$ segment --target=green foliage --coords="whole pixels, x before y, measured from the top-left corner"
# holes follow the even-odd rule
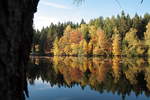
[[[145,44],[146,44],[148,48],[148,52],[147,52],[150,57],[150,21],[147,26],[146,25],[147,30],[144,34],[145,40]]]
[[[125,38],[124,39],[128,42],[129,46],[133,46],[137,45],[139,41],[137,35],[136,36],[137,30],[132,28],[131,28],[129,32],[127,32]]]
[[[80,29],[84,39],[87,41],[85,42],[89,42],[90,38],[89,33],[89,29],[88,25],[84,24],[79,25],[82,27]]]
[[[34,34],[32,51],[37,52],[41,54],[48,54],[71,55],[79,56],[100,55],[110,56],[114,55],[135,56],[143,56],[150,55],[149,42],[150,44],[150,34],[149,36],[150,28],[150,22],[148,25],[148,23],[150,19],[150,15],[146,14],[142,17],[137,15],[137,14],[132,18],[127,14],[126,15],[124,11],[119,15],[105,18],[101,17],[94,19],[90,20],[88,24],[82,19],[81,23],[79,24],[77,23],[75,24],[71,22],[54,24],[52,23],[49,27],[43,28],[40,32],[39,30],[35,30]],[[57,44],[56,42],[55,40],[57,40]]]

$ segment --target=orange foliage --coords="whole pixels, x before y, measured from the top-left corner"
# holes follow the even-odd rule
[[[76,30],[74,32],[73,30],[70,34],[70,42],[72,43],[79,44],[82,39],[83,39],[82,34],[80,31]]]

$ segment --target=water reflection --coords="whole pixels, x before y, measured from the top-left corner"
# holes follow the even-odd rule
[[[124,58],[122,59],[118,57],[116,57],[112,59],[96,58],[76,57],[55,57],[53,58],[31,58],[30,66],[28,68],[27,74],[28,80],[30,84],[34,84],[35,79],[39,79],[40,78],[44,81],[50,83],[51,87],[56,86],[61,87],[65,87],[70,88],[76,86],[74,85],[79,85],[84,91],[84,88],[88,86],[92,89],[90,90],[96,91],[102,94],[104,92],[116,94],[120,95],[124,100],[126,96],[130,96],[134,91],[135,96],[139,96],[143,94],[148,97],[150,96],[150,65],[146,59],[142,58],[138,58],[130,59]]]

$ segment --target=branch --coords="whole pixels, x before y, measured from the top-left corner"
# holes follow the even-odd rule
[[[83,1],[86,1],[84,0],[74,0],[74,3],[77,4],[82,4]]]
[[[141,0],[141,5],[143,2],[143,0]]]

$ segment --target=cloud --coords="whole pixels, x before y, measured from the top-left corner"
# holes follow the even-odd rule
[[[35,28],[40,30],[44,27],[49,26],[53,21],[54,24],[58,23],[58,19],[54,17],[46,16],[39,15],[37,14],[34,19],[34,26]]]
[[[49,2],[41,2],[41,4],[48,6],[54,7],[55,8],[66,9],[70,9],[72,8],[65,5],[55,3]]]
[[[59,22],[64,23],[70,21],[75,22],[73,23],[78,23],[76,22],[80,23],[80,22],[83,17],[81,17],[77,15],[78,16],[74,15],[66,16],[64,15],[60,17],[59,18],[59,14],[58,16],[56,15],[53,16],[49,15],[35,14],[34,21],[34,28],[37,29],[41,30],[43,27],[47,27],[48,26],[52,23],[57,24]],[[75,12],[74,14],[76,14]]]

